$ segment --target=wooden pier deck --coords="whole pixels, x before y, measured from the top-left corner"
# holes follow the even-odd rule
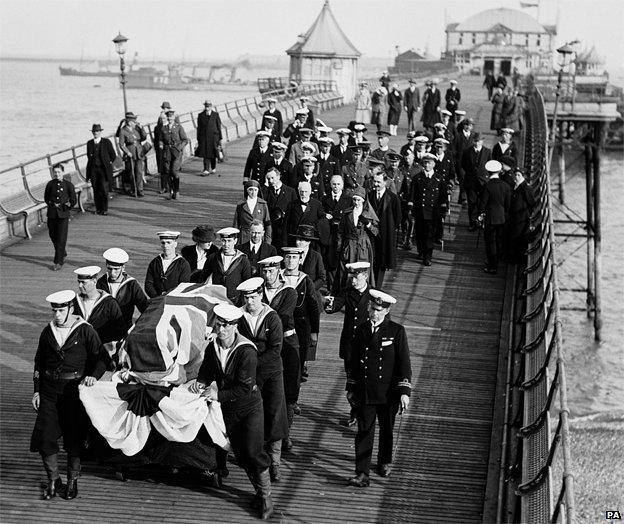
[[[372,473],[370,488],[360,490],[346,485],[353,471],[355,429],[338,425],[347,411],[342,363],[336,354],[343,315],[323,315],[317,362],[310,363],[310,379],[301,389],[301,416],[296,417],[293,437],[295,448],[283,456],[283,480],[273,487],[276,511],[273,522],[476,522],[487,518],[486,488],[491,461],[490,453],[506,275],[504,268],[496,277],[482,273],[484,248],[475,249],[476,234],[468,232],[466,211],[454,203],[444,251],[435,251],[432,267],[423,267],[412,253],[401,251],[398,268],[387,275],[384,289],[400,299],[391,315],[406,325],[412,358],[414,391],[409,411],[405,413],[391,477],[383,479]],[[186,477],[147,476],[120,483],[107,469],[85,464],[77,500],[39,501],[40,483],[45,477],[38,455],[27,452],[35,415],[30,404],[32,363],[39,333],[50,316],[44,297],[57,289],[75,288],[74,267],[100,263],[103,250],[116,245],[130,252],[129,273],[142,281],[149,260],[159,251],[155,231],[170,227],[183,231],[180,246],[190,242],[190,230],[198,223],[212,223],[216,228],[231,224],[235,203],[241,195],[242,168],[252,139],[245,139],[228,145],[229,163],[220,165],[221,177],[198,178],[199,164],[194,160],[185,164],[180,201],[166,201],[157,194],[157,180],[151,180],[144,200],[118,197],[111,201],[108,218],[90,214],[78,215],[71,221],[66,265],[58,274],[50,271],[52,249],[45,231],[5,249],[0,256],[0,342],[0,519],[4,522],[247,522],[256,520],[250,485],[244,473],[234,465],[223,490],[206,487]],[[478,119],[476,129],[487,133],[490,107],[477,81],[467,77],[460,82],[469,115]],[[352,105],[322,114],[325,123],[337,129],[352,118]],[[406,133],[403,120],[399,135],[390,144],[399,147]]]

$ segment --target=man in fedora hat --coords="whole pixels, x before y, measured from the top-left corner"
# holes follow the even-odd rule
[[[104,215],[108,215],[108,196],[109,186],[112,181],[112,164],[116,157],[115,149],[109,139],[102,137],[102,128],[100,124],[93,124],[92,129],[93,138],[87,142],[87,160],[86,175],[87,181],[91,183],[93,190],[94,200],[97,214]]]
[[[203,169],[201,176],[211,175],[215,173],[216,163],[218,157],[218,153],[222,145],[223,138],[221,121],[218,112],[213,109],[212,101],[204,100],[204,111],[199,114],[197,120],[197,148],[196,155],[203,158]]]
[[[131,180],[132,194],[136,197],[144,197],[143,192],[144,160],[146,152],[143,146],[147,139],[147,136],[141,126],[137,124],[137,116],[132,112],[127,112],[125,116],[125,123],[121,128],[119,135],[119,142],[120,148],[126,156],[126,158],[129,163],[129,175]]]

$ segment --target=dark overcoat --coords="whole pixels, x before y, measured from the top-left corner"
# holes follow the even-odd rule
[[[199,114],[197,118],[197,156],[205,158],[216,158],[220,140],[222,140],[222,126],[219,114],[213,110],[209,116],[205,110]]]
[[[102,138],[100,143],[99,154],[101,164],[106,173],[107,179],[110,183],[112,179],[113,171],[113,162],[117,156],[114,148],[110,140],[106,138]],[[86,177],[87,181],[93,180],[96,161],[95,154],[96,150],[95,141],[92,139],[87,142],[87,156]]]
[[[400,227],[402,217],[401,210],[401,203],[399,197],[390,191],[385,190],[380,201],[377,200],[376,193],[374,190],[368,193],[368,199],[372,208],[379,218],[379,231],[374,240],[374,259],[381,269],[392,269],[396,266],[397,236],[397,232]]]

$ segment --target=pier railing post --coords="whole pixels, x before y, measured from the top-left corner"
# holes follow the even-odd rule
[[[594,336],[597,341],[601,341],[601,329],[602,325],[601,312],[601,273],[602,269],[601,252],[601,209],[600,205],[601,199],[600,168],[600,148],[602,143],[603,129],[603,124],[596,124],[595,141],[595,146],[593,158],[593,172],[594,192],[593,190],[594,210]]]
[[[587,283],[586,300],[587,318],[591,318],[594,312],[594,266],[593,262],[594,240],[594,230],[593,179],[593,149],[591,144],[587,143],[584,149],[585,165],[586,187],[586,237],[587,241],[586,246]]]

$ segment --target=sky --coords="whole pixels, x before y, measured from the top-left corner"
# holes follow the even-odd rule
[[[145,60],[190,59],[231,59],[244,54],[261,55],[282,55],[313,22],[323,5],[322,0],[0,0],[0,57],[10,56],[70,58],[115,56],[111,39],[120,31],[129,38],[128,49],[131,56],[135,51]],[[331,0],[330,4],[340,26],[364,56],[392,58],[397,44],[401,51],[411,48],[424,49],[427,45],[432,54],[439,55],[443,45],[445,23],[458,22],[482,10],[497,7],[521,8],[518,0]],[[559,43],[578,38],[586,45],[594,44],[606,59],[608,68],[622,68],[624,52],[624,0],[540,0],[539,21],[545,24],[555,24],[559,12]],[[536,15],[536,9],[529,9],[528,13]]]

